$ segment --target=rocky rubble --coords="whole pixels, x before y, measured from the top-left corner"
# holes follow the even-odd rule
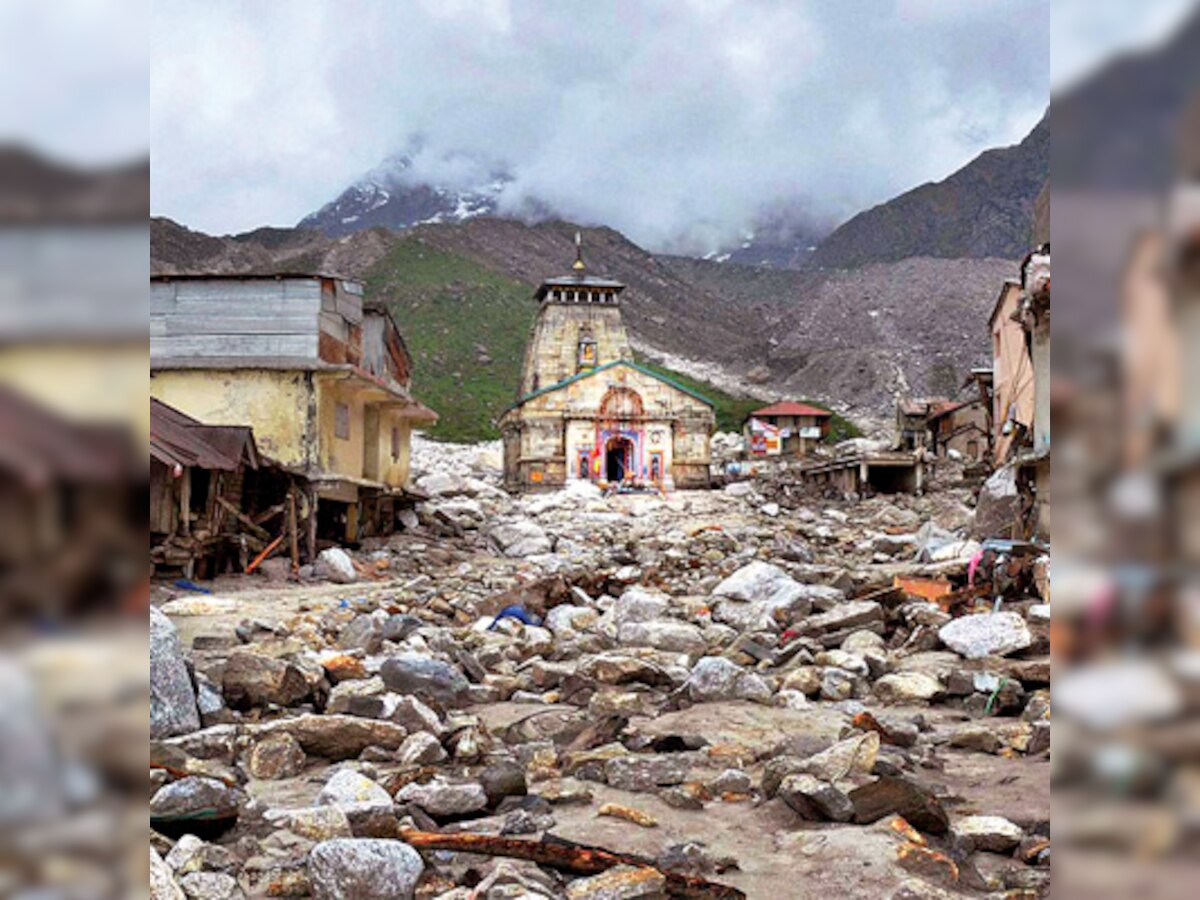
[[[971,553],[971,496],[958,489],[849,502],[807,497],[764,480],[710,492],[602,496],[589,485],[520,498],[498,490],[499,447],[434,448],[418,441],[413,454],[421,500],[398,534],[337,554],[290,586],[255,577],[216,586],[218,594],[152,612],[153,735],[150,795],[154,896],[475,897],[656,897],[683,874],[736,887],[749,896],[869,895],[940,896],[939,891],[1048,891],[1049,664],[1046,625],[1035,596],[942,605],[895,585],[897,577],[961,587]],[[409,846],[428,833],[559,839],[598,845],[643,861],[599,873],[568,872],[522,860]],[[1018,849],[1042,837],[1047,849],[1031,856]]]

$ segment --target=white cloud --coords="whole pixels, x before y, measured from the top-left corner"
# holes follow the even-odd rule
[[[430,161],[453,154],[506,164],[514,176],[512,200],[539,197],[574,219],[614,226],[646,246],[697,249],[736,240],[764,209],[800,203],[817,222],[837,221],[925,180],[942,178],[985,148],[1020,140],[1043,112],[1048,96],[1046,0],[997,0],[984,4],[844,0],[838,3],[697,0],[596,3],[520,2],[333,2],[232,4],[157,0],[154,32],[152,110],[153,210],[215,233],[294,222],[340,192],[349,182],[420,135]]]

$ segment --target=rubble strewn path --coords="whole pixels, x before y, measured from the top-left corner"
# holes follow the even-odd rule
[[[291,583],[279,568],[214,583],[211,595],[156,589],[150,798],[154,897],[225,898],[249,896],[635,899],[668,896],[837,897],[1045,896],[1049,890],[1049,619],[1040,597],[1008,591],[997,613],[986,590],[963,602],[973,510],[968,490],[937,484],[927,495],[836,501],[803,496],[780,476],[707,492],[603,496],[590,484],[518,498],[499,490],[498,446],[451,447],[416,443],[417,487],[427,496],[399,533],[353,550],[353,582],[341,562]],[[512,840],[550,842],[521,859],[500,853]],[[590,869],[578,844],[619,858]],[[429,834],[484,836],[442,841]]]

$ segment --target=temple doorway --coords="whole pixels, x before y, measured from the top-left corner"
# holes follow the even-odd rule
[[[633,463],[633,442],[627,438],[621,437],[614,437],[607,442],[605,456],[605,470],[606,480],[612,483],[616,483],[624,481],[628,475],[636,474]]]

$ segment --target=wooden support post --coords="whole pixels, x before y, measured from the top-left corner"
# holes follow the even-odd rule
[[[180,523],[182,534],[186,536],[190,534],[190,526],[191,472],[191,468],[185,468],[180,478]]]
[[[310,564],[315,562],[317,554],[318,497],[315,488],[310,488],[309,495],[309,507],[306,539],[308,560]]]
[[[288,491],[288,520],[289,544],[291,559],[291,565],[293,572],[297,571],[300,564],[299,557],[297,511],[297,506],[294,485]]]
[[[345,539],[347,543],[355,543],[358,539],[358,531],[359,503],[355,502],[346,505]]]

